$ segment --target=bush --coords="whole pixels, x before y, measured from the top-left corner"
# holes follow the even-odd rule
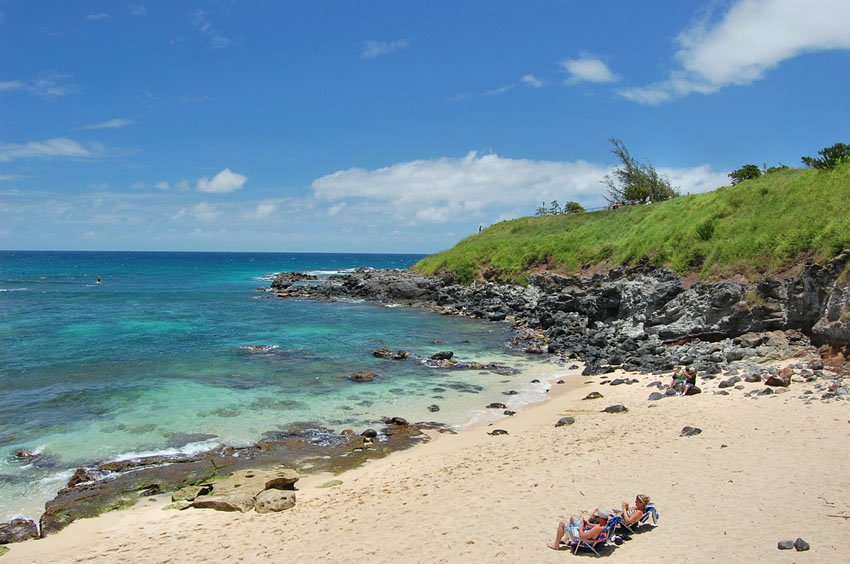
[[[728,175],[732,181],[732,184],[735,185],[745,180],[754,179],[760,177],[762,173],[758,166],[752,164],[748,164],[732,172]]]
[[[711,239],[714,234],[715,230],[715,225],[713,221],[709,221],[696,226],[696,234],[700,240],[707,241]]]
[[[804,164],[812,168],[823,170],[829,170],[833,169],[840,163],[850,161],[850,146],[843,143],[837,143],[831,146],[822,149],[817,153],[822,156],[819,158],[805,156],[801,159]]]
[[[656,202],[670,199],[678,195],[667,178],[659,174],[651,164],[639,162],[634,158],[621,140],[613,138],[609,140],[614,147],[610,150],[621,162],[621,166],[614,170],[612,174],[604,177],[603,182],[609,188],[605,198],[609,203],[623,204],[629,202]]]
[[[790,166],[780,163],[778,166],[766,167],[763,173],[766,175],[785,171],[790,170]]]
[[[573,201],[568,201],[564,206],[564,213],[584,213],[585,211],[582,205],[577,202]]]

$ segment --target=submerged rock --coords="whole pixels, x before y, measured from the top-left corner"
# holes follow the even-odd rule
[[[82,468],[77,468],[72,476],[69,480],[66,485],[67,488],[72,488],[82,483],[90,482],[95,480],[96,478],[89,473],[86,469]]]
[[[375,357],[392,359],[397,360],[404,360],[410,357],[410,353],[406,351],[401,350],[397,351],[393,351],[388,349],[381,348],[376,350],[372,353]]]
[[[371,372],[356,372],[349,376],[349,380],[356,382],[370,382],[374,380],[377,375]]]

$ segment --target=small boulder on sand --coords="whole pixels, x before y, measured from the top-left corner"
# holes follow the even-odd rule
[[[256,496],[255,507],[257,513],[264,513],[279,512],[294,507],[296,503],[296,496],[295,492],[289,491],[285,491],[278,489],[267,489],[260,493]]]
[[[283,490],[295,490],[295,484],[300,478],[299,473],[293,469],[282,469],[277,471],[277,475],[266,482],[265,487],[266,490],[272,489]]]

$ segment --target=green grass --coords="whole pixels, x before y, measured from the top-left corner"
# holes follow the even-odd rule
[[[696,272],[703,280],[741,274],[752,279],[782,271],[804,260],[826,261],[850,246],[850,163],[831,171],[788,169],[708,193],[681,197],[662,203],[575,215],[529,217],[502,222],[461,241],[453,248],[422,259],[412,268],[424,274],[451,273],[460,281],[466,283],[482,278],[523,283],[530,272],[543,269],[566,272],[635,264],[641,261],[666,266],[681,274]]]

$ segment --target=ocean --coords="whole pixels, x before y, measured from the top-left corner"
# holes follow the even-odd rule
[[[507,348],[511,336],[509,325],[439,315],[413,309],[365,303],[286,300],[260,291],[277,271],[307,271],[322,277],[356,267],[406,268],[419,259],[419,255],[369,254],[0,251],[0,522],[19,516],[38,518],[46,501],[54,496],[78,466],[157,453],[203,451],[220,444],[243,445],[255,442],[264,433],[306,420],[337,430],[376,427],[381,416],[401,416],[413,421],[438,421],[459,427],[497,416],[483,406],[496,400],[514,407],[545,399],[545,384],[530,384],[527,375],[507,376],[471,370],[431,369],[418,360],[396,361],[376,358],[370,353],[379,347],[408,350],[418,359],[448,349],[462,360],[496,361],[525,370],[536,362]],[[373,383],[350,382],[350,373],[366,370],[379,375]],[[22,448],[40,454],[36,462],[19,461],[13,454]],[[435,414],[427,409],[432,403],[441,407]]]

